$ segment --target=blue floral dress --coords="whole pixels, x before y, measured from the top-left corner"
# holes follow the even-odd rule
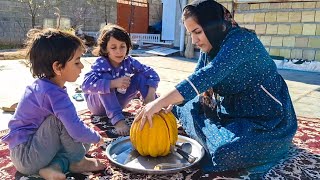
[[[278,72],[275,64],[256,35],[248,30],[237,27],[230,30],[226,37],[222,43],[221,48],[217,55],[212,60],[207,53],[201,53],[199,59],[195,72],[176,86],[176,88],[184,98],[183,104],[174,107],[173,111],[187,133],[191,137],[201,143],[206,150],[206,155],[200,164],[205,172],[214,172],[243,169],[248,169],[254,172],[264,172],[285,156],[291,144],[294,135],[297,129],[297,120],[286,83],[282,77]],[[212,98],[209,99],[211,106],[207,107],[202,102],[203,97],[202,93],[208,90],[213,90]]]

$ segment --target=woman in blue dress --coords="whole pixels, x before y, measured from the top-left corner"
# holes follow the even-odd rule
[[[192,43],[198,46],[202,50],[195,70],[190,76],[175,86],[173,90],[146,105],[136,118],[135,122],[142,118],[142,127],[146,121],[152,125],[152,115],[163,109],[172,110],[189,136],[201,143],[206,150],[206,154],[201,163],[204,172],[216,172],[245,169],[253,173],[263,173],[274,165],[287,154],[297,127],[297,121],[295,113],[286,83],[278,72],[275,64],[254,32],[238,26],[227,9],[213,0],[196,0],[184,7],[183,16],[183,22],[192,39]]]

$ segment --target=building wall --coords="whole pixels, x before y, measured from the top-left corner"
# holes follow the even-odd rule
[[[314,60],[320,61],[320,2],[315,0],[308,2],[270,2],[250,4],[248,3],[236,4],[235,8],[235,20],[242,26],[255,30],[258,36],[270,54],[276,56],[282,56],[286,58]]]
[[[162,16],[162,0],[148,0],[149,12],[149,25],[153,25],[159,22],[160,20],[161,22]]]
[[[228,9],[230,13],[232,13],[234,9],[234,7],[233,0],[215,0],[218,2]]]
[[[300,59],[320,61],[320,0],[288,0],[285,2],[282,0],[248,0],[252,3],[245,2],[244,0],[216,0],[225,6],[230,12],[234,11],[234,17],[240,26],[255,30],[256,33],[270,55],[284,57],[288,59]]]
[[[22,13],[22,8],[23,8],[21,4],[16,2],[12,2],[9,0],[1,0],[0,3],[0,40],[2,44],[5,43],[11,44],[12,43],[21,43],[21,37],[25,37],[24,36],[25,33],[24,28],[31,27],[31,19],[29,19],[27,15]]]
[[[60,28],[62,29],[81,25],[83,31],[98,31],[101,26],[105,24],[105,18],[111,23],[117,23],[117,0],[105,0],[106,3],[94,4],[88,4],[86,0],[69,0],[67,1],[61,1],[57,6],[60,10],[61,19]],[[27,32],[31,27],[31,18],[28,14],[29,12],[25,4],[11,0],[0,0],[0,44],[22,44]],[[53,14],[57,11],[53,8],[50,8],[40,13],[36,18],[36,26],[41,27],[56,27],[57,23],[57,17]],[[149,4],[149,26],[161,20],[162,6],[161,0],[148,0]],[[53,0],[49,2],[57,2]],[[105,9],[107,12],[105,17]]]
[[[106,6],[104,6],[96,4],[87,4],[86,0],[72,0],[68,1],[61,1],[61,3],[55,5],[60,9],[61,20],[60,27],[61,29],[65,28],[76,27],[82,26],[82,30],[89,31],[95,31],[99,29],[101,24],[103,24],[105,21],[104,11],[106,7],[108,12],[107,14],[108,18],[108,22],[115,23],[116,21],[116,1],[112,0],[107,0]],[[31,22],[31,16],[28,15],[29,11],[26,5],[22,3],[10,0],[0,0],[0,44],[21,44],[25,38],[26,32],[32,27]],[[43,11],[42,12],[42,8],[36,18],[36,27],[57,27],[57,16],[53,14],[58,11],[51,7]]]

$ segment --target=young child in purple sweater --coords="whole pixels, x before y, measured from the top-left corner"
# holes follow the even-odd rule
[[[132,46],[130,37],[126,31],[121,27],[112,24],[108,24],[101,29],[96,48],[94,49],[93,54],[99,56],[91,67],[91,71],[86,74],[82,87],[85,94],[85,98],[89,109],[93,115],[107,115],[111,122],[115,127],[116,132],[120,135],[127,135],[129,132],[129,126],[125,123],[122,109],[127,105],[129,101],[135,97],[138,91],[141,93],[145,103],[151,102],[155,99],[156,95],[155,93],[160,79],[157,73],[151,68],[141,63],[137,60],[127,55]]]
[[[101,170],[105,168],[103,160],[85,157],[91,143],[97,143],[98,146],[102,144],[103,140],[101,136],[82,122],[77,115],[76,110],[67,93],[65,82],[75,82],[84,67],[80,60],[85,48],[83,42],[76,36],[58,30],[52,29],[37,30],[33,29],[28,34],[28,38],[26,50],[30,65],[32,75],[37,78],[34,83],[27,87],[14,115],[8,124],[10,132],[1,139],[8,144],[10,151],[10,157],[14,165],[19,172],[27,175],[38,174],[45,179],[67,179],[64,173],[68,171],[77,173]]]

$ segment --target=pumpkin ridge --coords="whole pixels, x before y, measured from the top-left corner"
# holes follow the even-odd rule
[[[177,122],[176,118],[172,112],[168,112],[170,113],[167,113],[167,115],[171,121],[171,123],[173,127],[173,135],[174,133],[173,138],[174,138],[173,140],[174,144],[177,142],[178,138],[178,131]]]
[[[165,113],[162,111],[161,110],[160,114],[165,120],[169,127],[170,135],[170,143],[171,145],[175,145],[175,144],[177,140],[178,132],[175,118],[171,112],[167,113]]]
[[[168,142],[165,150],[163,153],[160,154],[163,156],[167,155],[170,151],[170,147],[172,143],[171,142],[172,137],[170,136],[172,136],[171,131],[172,133],[171,127],[169,127],[169,125],[165,116],[164,118],[161,111],[159,114],[161,118],[164,122],[167,128],[168,132],[168,134],[167,132],[168,136],[169,144]]]
[[[166,125],[168,130],[169,130],[168,137],[169,135],[170,144],[172,144],[172,141],[171,141],[173,137],[171,136],[173,136],[172,133],[172,127],[168,121],[167,120],[164,113],[162,112],[159,113],[159,114],[162,118],[164,121]]]
[[[153,129],[158,126],[159,122],[157,118],[157,117],[154,116],[152,119],[153,121],[153,127],[152,125],[151,130],[148,134],[148,139],[146,143],[147,143],[147,151],[150,156],[155,157],[157,156],[156,148],[158,144],[157,145],[156,136],[158,134],[157,129]]]
[[[133,124],[132,125],[130,129],[130,140],[134,148],[136,149],[136,133],[133,133],[136,131],[137,125]],[[134,122],[134,123],[139,124],[138,122]]]
[[[141,135],[139,136],[140,138],[140,145],[143,156],[145,156],[149,154],[148,148],[150,143],[149,142],[150,136],[149,129],[150,131],[150,126],[148,121],[145,123],[145,127],[141,130]]]
[[[175,119],[171,118],[175,116],[168,116],[162,112],[154,114],[155,115],[152,117],[153,125],[152,129],[150,126],[149,121],[146,122],[142,130],[140,130],[140,126],[142,121],[141,119],[137,122],[132,125],[130,131],[130,139],[134,148],[138,151],[140,155],[145,156],[149,155],[153,157],[161,156],[165,156],[170,153],[170,147],[176,143],[177,137],[177,132],[176,123]]]

